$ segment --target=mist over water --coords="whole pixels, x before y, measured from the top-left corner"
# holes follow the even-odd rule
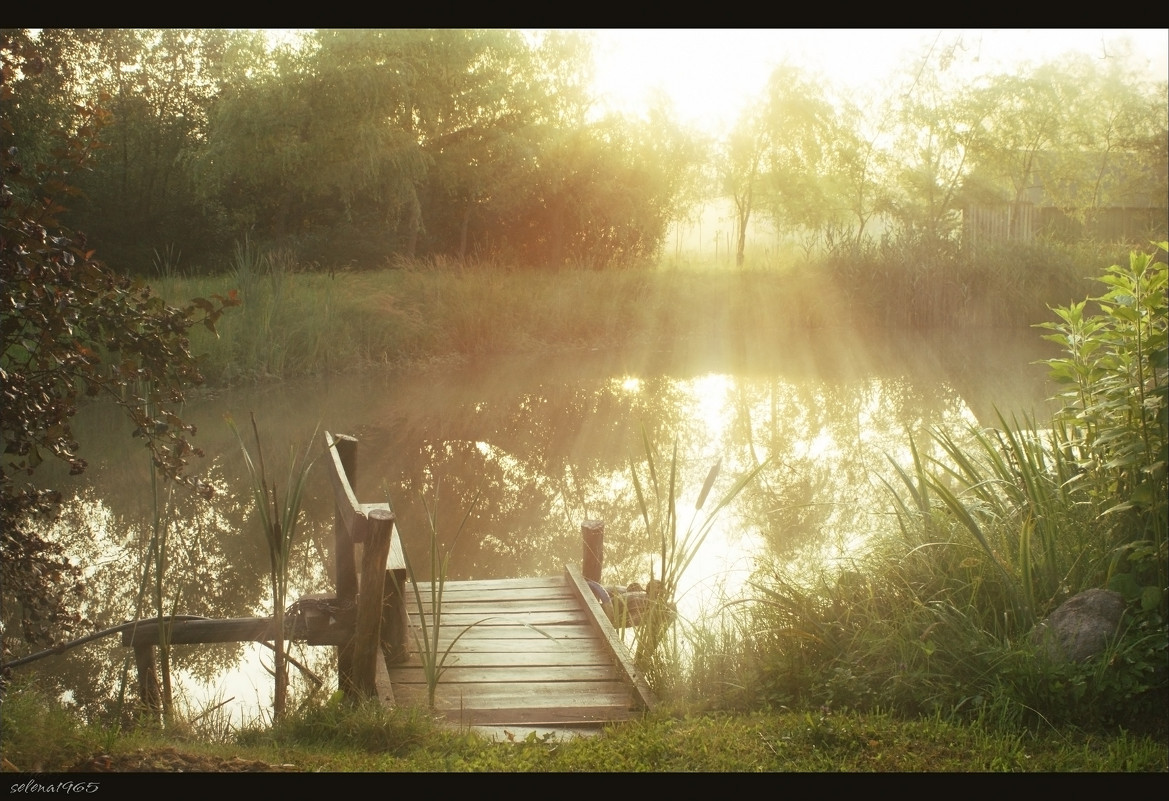
[[[448,579],[560,575],[565,563],[581,564],[580,523],[587,518],[606,521],[603,582],[625,584],[660,574],[659,544],[644,528],[629,471],[644,460],[643,431],[657,451],[661,470],[677,447],[680,522],[685,527],[708,469],[722,460],[712,499],[763,459],[769,466],[722,514],[682,583],[679,605],[682,621],[699,620],[721,602],[736,596],[761,560],[841,560],[888,524],[890,506],[880,477],[891,475],[889,460],[908,460],[908,433],[922,446],[931,426],[960,433],[967,425],[996,426],[996,413],[1046,415],[1046,369],[1035,361],[1055,355],[1034,331],[867,337],[838,331],[817,331],[754,352],[727,352],[717,343],[682,354],[581,352],[565,356],[497,359],[425,372],[346,376],[218,392],[190,402],[183,418],[199,426],[195,441],[208,455],[194,466],[219,490],[211,503],[165,489],[154,502],[147,452],[112,409],[91,406],[80,413],[75,430],[91,469],[78,478],[43,474],[70,499],[56,532],[86,569],[93,592],[84,612],[97,629],[156,611],[139,589],[156,507],[170,520],[164,604],[168,612],[221,618],[270,615],[265,554],[238,445],[223,418],[257,419],[271,473],[282,476],[289,445],[301,446],[318,428],[359,438],[356,491],[359,501],[392,503],[405,549],[421,578],[428,577],[429,508],[436,510],[439,540],[452,554]],[[179,701],[196,705],[234,698],[225,708],[239,720],[255,719],[271,704],[270,656],[261,645],[175,646]],[[35,668],[58,678],[80,705],[95,705],[118,695],[123,674],[133,687],[132,660],[116,636],[43,661]],[[319,460],[312,470],[289,596],[332,591],[329,574],[334,510],[326,463]],[[295,645],[292,653],[335,688],[332,649]],[[293,691],[304,693],[308,685],[293,669]]]

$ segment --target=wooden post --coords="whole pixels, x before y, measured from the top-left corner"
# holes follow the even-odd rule
[[[161,719],[163,710],[160,686],[154,655],[154,645],[147,644],[134,646],[134,653],[137,672],[140,698],[146,710],[156,722]]]
[[[409,649],[409,619],[407,609],[406,571],[401,569],[386,569],[382,611],[382,645],[384,658],[387,666],[404,662],[408,659]]]
[[[353,686],[359,695],[365,697],[376,697],[376,660],[381,650],[381,625],[387,561],[393,531],[394,515],[387,509],[373,509],[368,516],[369,526],[364,544],[353,651]]]
[[[338,506],[335,511],[334,531],[335,535],[334,560],[335,580],[338,603],[342,608],[351,608],[356,604],[358,592],[354,543],[341,510]],[[339,435],[334,438],[336,450],[350,487],[355,487],[357,468],[357,440],[351,436]],[[339,689],[346,698],[354,694],[354,651],[352,642],[338,647],[338,675]]]
[[[585,579],[600,582],[603,563],[604,522],[600,520],[584,520],[581,525],[581,531],[583,542],[583,550],[582,573]]]

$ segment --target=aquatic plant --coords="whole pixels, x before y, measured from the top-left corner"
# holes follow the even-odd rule
[[[426,610],[413,566],[408,556],[404,553],[408,577],[414,593],[420,625],[414,631],[418,652],[427,686],[427,700],[429,708],[434,709],[436,691],[454,645],[476,624],[465,627],[443,648],[440,640],[443,598],[450,558],[456,543],[479,498],[478,493],[471,501],[460,523],[450,546],[444,552],[440,549],[437,517],[438,501],[436,488],[434,503],[430,504],[422,496],[429,527],[429,560],[431,579],[429,587],[430,614],[426,615]]]
[[[278,723],[284,717],[287,701],[288,673],[284,623],[287,600],[289,560],[300,519],[302,499],[308,476],[315,459],[309,459],[308,444],[299,456],[291,445],[288,462],[289,470],[282,497],[275,483],[269,481],[256,419],[253,413],[251,419],[256,451],[254,460],[231,415],[226,420],[239,442],[251,483],[256,510],[269,555],[269,578],[272,595],[274,626],[274,677],[273,722]],[[315,430],[309,442],[317,439]]]
[[[678,460],[678,446],[675,440],[667,476],[659,476],[658,464],[660,459],[647,431],[642,429],[645,479],[639,476],[638,465],[631,461],[631,474],[641,516],[651,543],[658,549],[660,575],[655,577],[652,563],[646,590],[647,601],[635,632],[635,662],[642,670],[647,667],[676,616],[676,598],[681,579],[697,555],[713,527],[718,514],[768,465],[766,460],[740,476],[721,496],[711,511],[699,518],[721,469],[721,459],[709,469],[685,529],[680,532],[677,504],[679,491]]]

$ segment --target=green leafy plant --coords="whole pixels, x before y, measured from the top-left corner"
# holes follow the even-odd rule
[[[257,424],[253,413],[250,418],[257,453],[254,459],[232,417],[227,417],[227,422],[239,442],[250,479],[256,510],[267,548],[269,560],[269,577],[272,596],[275,636],[273,722],[283,719],[287,704],[288,672],[284,622],[287,605],[288,569],[293,545],[299,524],[303,494],[314,459],[309,458],[308,447],[298,456],[291,446],[288,461],[289,469],[282,496],[274,481],[269,481]],[[315,431],[309,442],[317,439]]]
[[[1054,310],[1060,321],[1041,324],[1037,327],[1054,332],[1044,337],[1065,349],[1065,356],[1047,361],[1051,378],[1066,387],[1059,398],[1065,403],[1058,417],[1069,433],[1068,449],[1078,469],[1072,483],[1102,510],[1101,521],[1112,529],[1114,542],[1109,584],[1147,611],[1157,609],[1163,618],[1167,610],[1167,515],[1169,511],[1169,311],[1169,269],[1156,253],[1132,252],[1127,266],[1111,265],[1099,280],[1109,289],[1102,295],[1091,299],[1096,305],[1095,313],[1088,313],[1085,301]],[[1169,243],[1161,242],[1156,245],[1163,254]]]

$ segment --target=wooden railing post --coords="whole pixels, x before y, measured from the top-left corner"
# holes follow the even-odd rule
[[[402,569],[386,569],[382,610],[382,629],[381,633],[383,654],[387,666],[407,661],[409,652],[409,619],[407,609],[406,586],[407,572]]]
[[[354,543],[340,507],[335,507],[335,518],[334,529],[335,539],[334,558],[335,580],[338,605],[344,609],[353,608],[357,600],[357,581]],[[351,436],[339,435],[332,438],[342,467],[351,488],[355,486],[357,469],[357,440]],[[354,646],[351,642],[338,647],[338,677],[339,689],[346,698],[354,695]]]
[[[394,514],[387,509],[374,509],[368,515],[369,527],[364,544],[353,652],[353,682],[356,692],[363,697],[376,697],[376,661],[381,649],[381,630],[387,562],[393,530]]]
[[[603,563],[604,522],[600,520],[584,520],[581,525],[581,531],[583,543],[582,575],[585,579],[600,582]]]
[[[336,513],[335,523],[337,599],[341,610],[352,610],[352,638],[338,650],[339,688],[347,698],[367,697],[377,693],[376,657],[380,650],[387,665],[407,659],[409,622],[404,596],[406,577],[405,559],[394,524],[394,516],[387,503],[363,504],[358,502],[353,484],[356,470],[356,441],[353,437],[335,436],[326,431],[326,444],[334,450],[330,453]],[[360,583],[354,569],[358,544],[361,548]]]

